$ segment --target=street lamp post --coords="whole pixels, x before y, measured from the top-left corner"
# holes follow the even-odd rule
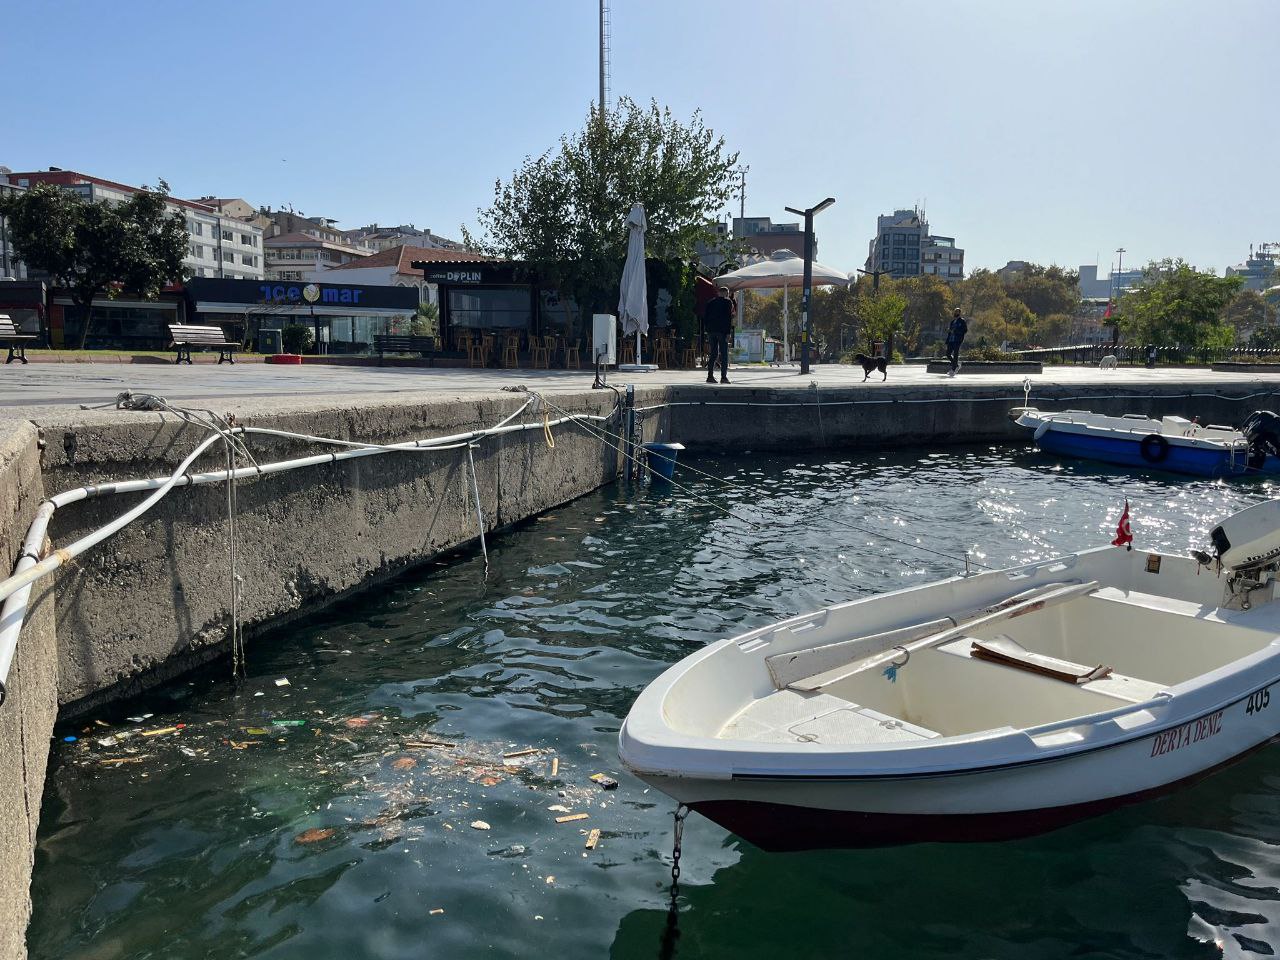
[[[813,249],[813,216],[835,203],[834,198],[828,197],[815,206],[802,210],[786,207],[786,211],[804,217],[805,224],[802,314],[802,342],[800,375],[807,375],[810,371],[810,344],[812,340],[811,297]]]

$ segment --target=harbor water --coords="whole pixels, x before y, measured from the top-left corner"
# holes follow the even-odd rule
[[[939,451],[682,458],[678,484],[604,489],[490,539],[488,572],[478,552],[448,558],[249,644],[247,678],[233,685],[225,661],[112,710],[59,727],[48,774],[32,892],[32,958],[262,958],[583,957],[1142,958],[1271,956],[1280,946],[1280,753],[1273,746],[1183,792],[1030,840],[766,855],[695,815],[685,829],[679,914],[668,914],[673,803],[619,769],[615,734],[634,696],[665,667],[710,641],[802,611],[960,572],[966,550],[987,567],[1014,564],[1109,542],[1127,496],[1137,545],[1175,551],[1201,546],[1218,518],[1270,495],[1270,485],[1137,476],[1014,448],[960,447]],[[591,779],[595,773],[619,781],[612,790]]]

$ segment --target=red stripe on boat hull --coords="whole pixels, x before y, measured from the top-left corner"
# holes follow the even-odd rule
[[[749,800],[717,800],[692,803],[690,808],[765,851],[776,852],[822,849],[863,848],[925,842],[989,842],[1037,835],[1135,803],[1163,796],[1196,782],[1268,746],[1274,739],[1264,742],[1220,764],[1162,786],[1125,795],[1057,807],[993,813],[963,814],[900,814],[820,809]]]

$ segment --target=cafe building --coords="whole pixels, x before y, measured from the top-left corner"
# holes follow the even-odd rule
[[[440,314],[441,338],[447,346],[455,345],[460,335],[469,336],[478,333],[534,335],[558,334],[562,336],[580,336],[582,328],[576,307],[569,301],[561,302],[554,289],[546,289],[539,280],[536,269],[528,264],[509,261],[433,260],[413,261],[412,268],[422,271],[425,282],[436,288]]]
[[[319,353],[358,354],[371,352],[375,336],[406,330],[419,304],[418,290],[406,287],[272,280],[268,281],[209,278],[193,278],[185,283],[187,310],[191,323],[222,326],[230,338],[243,340],[247,332],[257,346],[259,330],[282,330],[287,324],[303,324],[313,331]]]

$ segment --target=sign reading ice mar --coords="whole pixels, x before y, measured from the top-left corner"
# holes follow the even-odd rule
[[[303,286],[288,284],[268,284],[260,284],[262,302],[279,303],[296,303],[304,300],[309,303],[340,304],[360,305],[363,290],[359,288],[310,284]]]

